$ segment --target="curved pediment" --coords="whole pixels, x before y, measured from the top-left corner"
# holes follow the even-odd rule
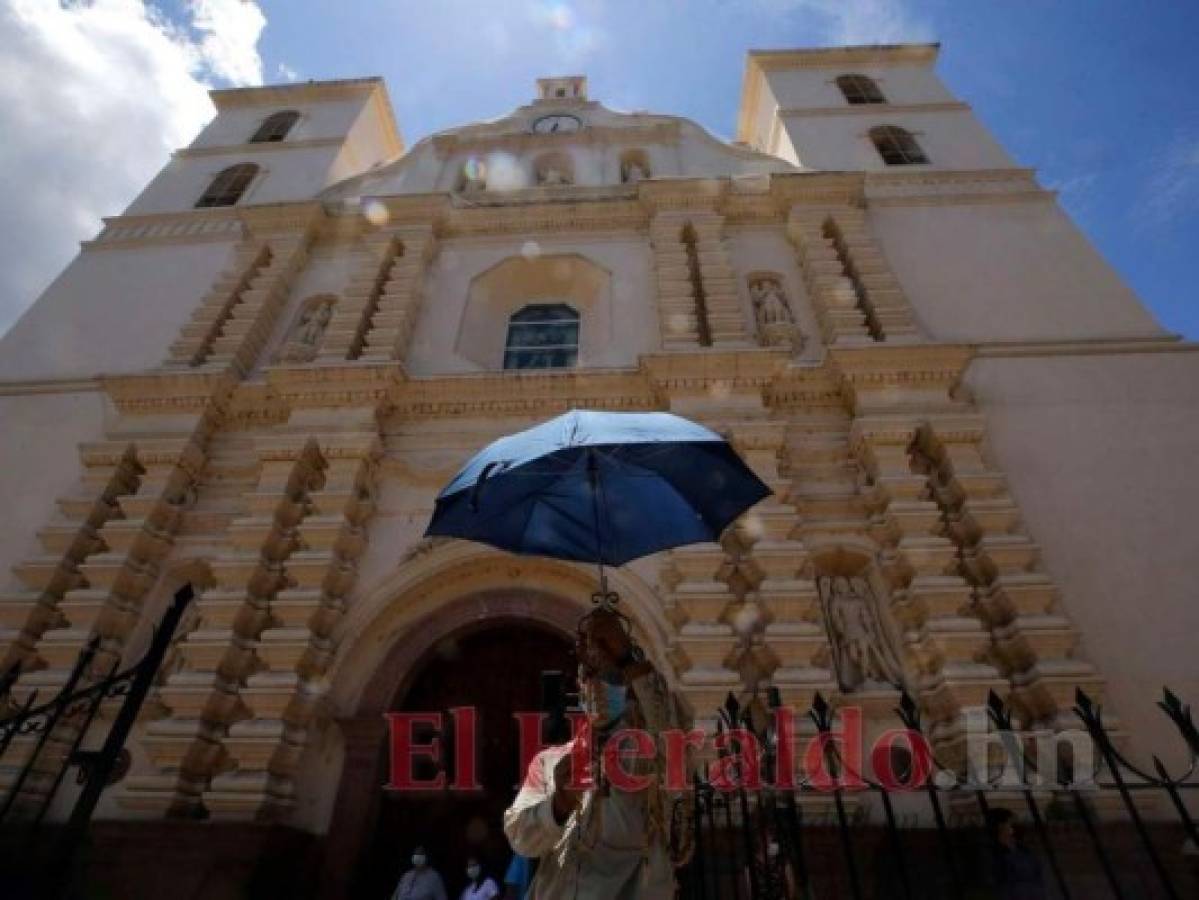
[[[423,139],[400,158],[327,188],[321,198],[331,201],[402,194],[453,192],[468,197],[538,187],[601,186],[664,178],[717,178],[801,171],[782,159],[721,140],[691,120],[674,116],[612,110],[594,101],[577,100],[541,101],[521,107],[502,119],[456,127]]]

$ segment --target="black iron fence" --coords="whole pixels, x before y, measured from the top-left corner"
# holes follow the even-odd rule
[[[6,866],[10,889],[19,880],[21,891],[51,898],[61,893],[102,791],[129,761],[124,745],[162,662],[184,610],[193,598],[193,587],[185,584],[175,595],[140,662],[120,671],[118,658],[106,671],[95,671],[100,636],[93,637],[82,650],[67,679],[53,698],[41,704],[36,689],[20,698],[16,697],[21,668],[18,662],[0,678],[0,766],[16,757],[20,764],[7,766],[15,773],[0,802],[0,821],[8,839],[3,849],[11,858]],[[71,768],[82,787],[65,825],[57,826],[49,849],[42,840],[46,816]],[[87,748],[88,736],[107,701],[123,698],[100,747]]]
[[[1079,689],[1074,709],[1089,744],[1089,760],[1064,751],[1044,761],[1013,727],[1011,710],[992,692],[987,717],[1000,746],[987,755],[983,771],[960,755],[947,765],[933,752],[918,707],[905,692],[895,713],[915,751],[881,758],[888,777],[867,776],[833,738],[835,718],[829,704],[818,694],[806,718],[814,728],[819,770],[797,766],[792,784],[778,778],[793,763],[782,744],[793,736],[779,733],[780,695],[770,688],[764,710],[741,706],[731,695],[718,718],[719,778],[695,779],[692,862],[681,872],[682,895],[693,900],[813,900],[832,897],[972,900],[981,897],[1060,898],[1067,900],[1199,897],[1199,836],[1186,794],[1199,788],[1195,778],[1199,736],[1189,708],[1167,689],[1158,705],[1180,734],[1188,764],[1173,775],[1159,757],[1153,757],[1153,772],[1134,764],[1121,751],[1098,706]],[[1144,799],[1164,799],[1167,817],[1146,821]]]

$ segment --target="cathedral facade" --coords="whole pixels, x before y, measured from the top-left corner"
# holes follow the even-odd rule
[[[388,710],[460,702],[442,687],[473,676],[502,714],[536,705],[535,672],[569,663],[564,649],[596,586],[591,568],[422,537],[438,490],[485,443],[572,408],[676,412],[723,433],[774,493],[714,543],[659,554],[610,573],[642,646],[703,722],[725,698],[770,683],[801,713],[817,693],[863,709],[879,729],[903,688],[919,701],[937,743],[950,753],[991,690],[1010,699],[1023,728],[1042,735],[1077,726],[1070,709],[1076,687],[1103,699],[1134,747],[1165,738],[1151,703],[1163,683],[1199,701],[1192,645],[1199,618],[1187,566],[1199,553],[1190,511],[1199,506],[1199,354],[1159,326],[1028,169],[1019,167],[935,73],[933,44],[758,52],[747,57],[736,142],[724,142],[685,118],[604,108],[580,76],[540,79],[535,99],[503,118],[433,134],[405,150],[380,78],[213,91],[216,117],[77,257],[0,342],[0,408],[3,420],[0,659],[23,665],[16,691],[54,692],[91,636],[101,635],[99,666],[140,655],[174,590],[189,581],[198,591],[129,745],[129,771],[106,791],[96,818],[151,830],[173,822],[235,836],[267,823],[309,836],[345,883],[391,812],[380,769]],[[19,741],[0,771],[10,782],[21,761]]]

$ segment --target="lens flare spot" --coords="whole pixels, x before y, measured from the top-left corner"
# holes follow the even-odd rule
[[[488,189],[493,191],[516,190],[527,186],[527,179],[526,174],[519,160],[510,154],[497,152],[489,155],[485,161],[484,168],[487,174],[487,181]]]
[[[670,331],[677,334],[685,333],[690,329],[690,319],[684,314],[680,313],[676,313],[669,316],[667,322],[667,326]]]
[[[714,381],[709,387],[708,391],[710,396],[714,399],[719,400],[726,400],[731,394],[731,387],[729,383],[725,381]]]
[[[542,251],[539,242],[530,240],[523,243],[520,252],[522,257],[531,261],[540,257]]]
[[[756,628],[761,620],[761,615],[760,611],[755,603],[747,603],[735,613],[731,624],[737,633],[742,636],[750,635]]]
[[[463,165],[463,171],[466,178],[472,181],[483,182],[486,180],[486,164],[482,161],[476,158],[472,157]]]
[[[385,204],[377,200],[369,200],[363,206],[362,211],[364,216],[372,225],[379,226],[386,225],[390,218],[389,212]]]

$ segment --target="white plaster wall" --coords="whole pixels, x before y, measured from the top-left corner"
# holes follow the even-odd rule
[[[962,205],[871,207],[870,222],[884,252],[927,333],[935,339],[969,341],[1108,338],[1161,335],[1162,330],[1119,276],[1100,256],[1055,202],[1036,200],[1027,202]]]
[[[173,342],[220,272],[230,263],[232,243],[223,241],[192,244],[85,250],[58,277],[0,341],[0,380],[87,377],[100,373],[126,373],[160,365]]]
[[[1045,565],[1064,591],[1064,607],[1082,633],[1084,650],[1107,680],[1112,713],[1120,718],[1142,751],[1161,752],[1176,745],[1166,720],[1153,705],[1166,684],[1191,703],[1199,702],[1199,661],[1196,656],[1199,614],[1194,565],[1199,558],[1199,534],[1194,513],[1199,507],[1199,414],[1199,351],[1154,354],[1036,358],[978,359],[966,378],[987,416],[990,449],[1007,477],[1031,537],[1043,547]]]
[[[847,63],[844,68],[801,68],[769,71],[766,76],[772,94],[781,108],[825,108],[847,106],[847,101],[834,81],[838,76],[846,74],[861,74],[875,79],[889,105],[897,105],[951,101],[955,99],[930,65],[887,65],[856,63]]]
[[[639,356],[659,348],[652,260],[647,241],[626,236],[594,237],[582,240],[546,235],[524,235],[507,239],[467,239],[443,242],[425,281],[425,298],[408,355],[409,372],[424,375],[483,370],[455,351],[463,323],[470,284],[474,278],[508,257],[519,255],[527,241],[535,243],[544,255],[577,253],[611,273],[609,322],[612,337],[605,347],[580,365],[588,367],[635,367]],[[496,322],[497,330],[506,331],[506,322]],[[589,322],[584,318],[580,326],[587,330]],[[530,302],[547,298],[530,297]]]
[[[785,115],[783,123],[798,159],[796,163],[814,169],[916,172],[926,169],[980,169],[1005,168],[1015,163],[968,110],[921,112],[889,112],[885,106],[871,106],[868,114],[857,112],[863,107],[848,107],[845,115],[827,116]],[[869,137],[870,128],[884,125],[900,126],[911,132],[929,160],[928,164],[897,166],[885,164]]]
[[[793,313],[806,339],[800,357],[806,359],[816,359],[821,353],[820,330],[801,275],[798,269],[795,250],[780,229],[776,228],[735,229],[728,234],[727,239],[731,262],[737,275],[738,291],[746,321],[753,324],[755,318],[748,289],[747,278],[750,273],[764,271],[775,272],[783,276],[783,286]]]
[[[257,164],[260,170],[237,204],[246,205],[308,200],[336,180],[332,167],[340,149],[338,145],[290,149],[282,145],[262,144],[249,149],[209,155],[174,157],[126,210],[126,214],[135,215],[185,211],[192,209],[215,177],[229,166],[246,162]]]
[[[57,516],[56,498],[71,493],[81,474],[78,446],[81,442],[96,440],[102,436],[106,417],[112,414],[105,395],[99,389],[91,391],[10,395],[0,394],[0,434],[4,438],[0,450],[0,496],[3,500],[4,514],[0,519],[0,587],[12,585],[9,567],[27,557],[44,553],[35,533]]]
[[[228,108],[220,112],[198,135],[191,146],[197,148],[232,146],[247,143],[262,122],[275,112],[295,110],[302,116],[285,138],[288,142],[342,137],[350,131],[364,104],[364,96],[335,101],[288,104],[284,102],[272,105],[260,105]]]

